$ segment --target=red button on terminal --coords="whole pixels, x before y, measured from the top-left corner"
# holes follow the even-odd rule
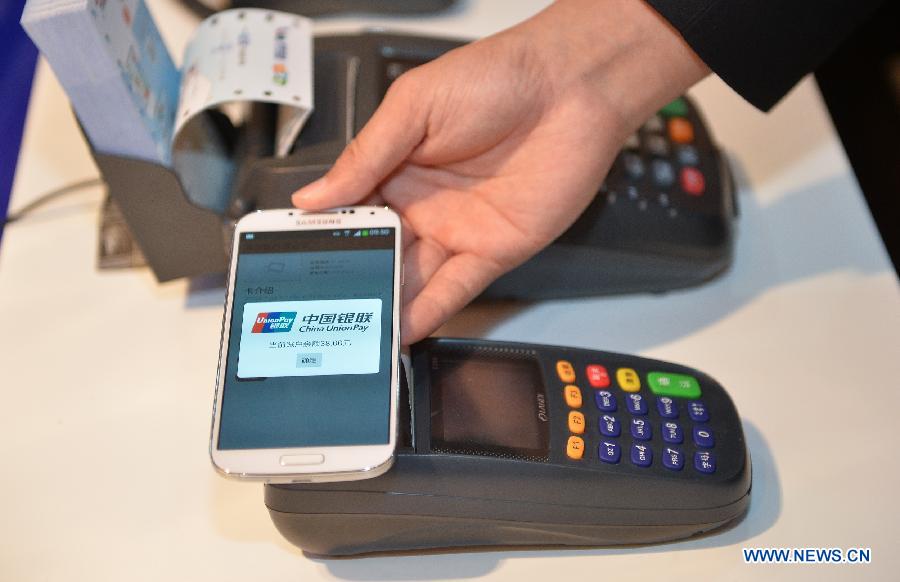
[[[590,385],[595,388],[604,388],[610,386],[610,378],[608,372],[604,366],[592,364],[587,366],[586,373]]]
[[[683,190],[689,194],[695,196],[699,196],[703,194],[705,190],[705,179],[703,174],[698,169],[691,167],[685,167],[681,169],[680,176],[680,183]]]

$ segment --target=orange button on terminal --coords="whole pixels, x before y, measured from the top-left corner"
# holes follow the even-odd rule
[[[584,445],[584,441],[581,437],[575,436],[570,436],[567,442],[566,453],[569,458],[575,460],[579,460],[583,458],[585,446]]]
[[[581,412],[575,411],[570,411],[568,417],[568,427],[570,432],[576,434],[582,434],[585,429],[585,417]]]
[[[565,360],[559,360],[556,364],[556,371],[561,381],[567,383],[574,383],[576,379],[574,367],[571,363]]]
[[[683,144],[687,144],[694,141],[694,129],[692,124],[686,119],[682,117],[673,117],[668,122],[668,131],[670,139],[676,143]]]
[[[573,408],[580,408],[582,405],[582,396],[581,391],[578,386],[572,385],[567,385],[564,389],[564,395],[566,403]]]

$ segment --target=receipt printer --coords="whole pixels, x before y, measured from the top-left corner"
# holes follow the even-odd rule
[[[751,483],[750,463],[739,416],[729,396],[715,380],[696,370],[671,363],[606,352],[548,346],[440,338],[413,345],[411,379],[402,389],[410,404],[401,415],[402,433],[393,468],[371,480],[265,486],[265,502],[280,533],[308,553],[323,556],[348,556],[375,552],[498,546],[510,547],[595,546],[656,543],[681,539],[715,530],[742,517],[749,507]]]

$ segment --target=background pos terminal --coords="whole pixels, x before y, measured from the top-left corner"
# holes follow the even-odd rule
[[[227,260],[226,246],[234,220],[253,210],[291,207],[291,193],[324,174],[376,110],[391,83],[408,69],[426,63],[463,44],[455,40],[379,33],[315,37],[314,44],[314,110],[287,157],[274,156],[277,110],[273,104],[256,103],[240,127],[232,127],[222,114],[212,118],[220,132],[236,172],[228,187],[204,200],[184,187],[183,178],[170,169],[146,162],[93,152],[95,159],[109,185],[111,197],[158,280],[224,272]],[[642,292],[662,292],[703,283],[728,269],[732,261],[737,205],[729,167],[713,140],[697,108],[686,98],[677,99],[652,116],[625,144],[591,204],[568,230],[542,252],[489,286],[483,297],[525,300]]]

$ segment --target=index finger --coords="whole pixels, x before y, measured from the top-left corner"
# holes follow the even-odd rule
[[[373,192],[378,185],[400,165],[421,142],[426,135],[427,103],[417,99],[416,83],[411,81],[408,72],[392,84],[381,104],[368,122],[354,139],[350,142],[325,176],[295,192],[291,199],[294,205],[304,209],[314,210],[357,203]]]

